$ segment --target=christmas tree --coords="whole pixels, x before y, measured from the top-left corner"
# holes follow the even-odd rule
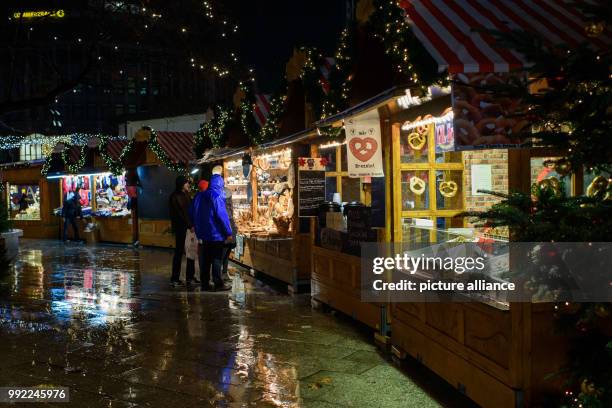
[[[537,92],[525,86],[508,86],[503,90],[522,98],[529,105],[529,119],[533,125],[531,146],[543,146],[555,148],[564,153],[549,163],[560,177],[545,179],[533,185],[530,192],[491,193],[503,199],[487,211],[464,213],[480,220],[480,224],[492,227],[509,226],[512,232],[512,240],[527,242],[607,242],[612,235],[612,139],[609,134],[612,122],[612,57],[608,49],[596,49],[588,42],[574,49],[561,45],[549,45],[533,34],[523,32],[495,33],[501,46],[519,51],[533,64],[525,71],[532,85],[539,84]],[[605,303],[558,304],[555,317],[572,343],[564,376],[568,381],[566,392],[551,404],[555,406],[578,407],[612,407],[612,323],[610,319],[610,305]],[[600,4],[581,11],[592,19],[584,29],[589,37],[599,37],[610,22],[610,6]],[[571,183],[571,177],[584,177],[584,190],[572,196],[565,193],[564,184]]]

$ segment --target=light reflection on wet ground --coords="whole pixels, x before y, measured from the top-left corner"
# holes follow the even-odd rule
[[[427,377],[414,381],[388,363],[372,346],[371,335],[351,322],[310,309],[309,295],[290,297],[261,284],[247,285],[246,303],[237,305],[226,293],[203,293],[169,289],[170,255],[169,251],[108,246],[92,247],[43,241],[24,240],[18,261],[0,283],[0,386],[62,385],[70,387],[71,403],[56,406],[93,407],[318,407],[414,407],[457,406],[455,394]]]

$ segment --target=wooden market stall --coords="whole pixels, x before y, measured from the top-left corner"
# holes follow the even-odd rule
[[[175,178],[179,175],[170,168],[185,168],[195,161],[193,134],[188,132],[155,131],[144,127],[135,136],[136,141],[141,147],[132,159],[128,160],[126,167],[128,171],[133,171],[138,184],[137,209],[138,240],[141,245],[150,246],[173,248],[175,244],[169,217],[168,202],[170,194],[175,190]]]
[[[297,158],[309,155],[309,145],[303,142],[316,133],[312,130],[306,130],[261,146],[256,149],[235,149],[225,155],[208,157],[204,163],[223,163],[226,187],[232,192],[233,216],[238,229],[237,246],[231,255],[233,260],[249,268],[254,272],[263,273],[287,284],[289,291],[295,292],[310,284],[310,227],[308,222],[300,223],[295,210],[297,203],[296,184]]]
[[[3,195],[13,227],[22,230],[25,238],[58,238],[59,219],[53,216],[53,208],[59,205],[61,199],[54,182],[41,177],[41,171],[44,161],[30,161],[5,164],[0,166],[3,191]]]
[[[559,382],[544,379],[561,366],[566,351],[564,338],[556,333],[553,326],[553,306],[549,304],[508,303],[504,301],[456,303],[362,302],[361,259],[349,250],[350,225],[334,227],[339,233],[330,234],[330,225],[316,229],[312,250],[312,296],[314,300],[331,306],[376,329],[378,338],[391,346],[398,359],[411,355],[478,403],[486,406],[505,407],[518,406],[559,386]],[[353,182],[361,184],[359,197],[370,209],[369,218],[373,220],[376,206],[384,203],[382,228],[378,228],[374,240],[380,242],[402,242],[407,248],[438,243],[460,238],[467,241],[495,240],[508,241],[508,231],[503,229],[489,230],[476,229],[465,220],[454,216],[466,210],[484,210],[499,199],[476,192],[479,187],[504,192],[512,190],[526,191],[543,177],[554,177],[545,162],[561,153],[544,149],[496,149],[456,152],[451,145],[452,121],[447,119],[451,101],[449,95],[421,101],[411,106],[405,106],[400,91],[381,95],[319,123],[321,127],[337,126],[376,110],[380,117],[382,150],[385,170],[382,186],[377,186],[373,178],[355,178]],[[337,160],[326,174],[333,192],[340,191],[341,201],[345,202],[346,176],[344,140],[340,139],[318,145],[318,157],[331,157],[325,151],[331,148]],[[580,176],[572,178],[568,192],[582,192],[585,181]],[[348,188],[349,197],[354,189]]]

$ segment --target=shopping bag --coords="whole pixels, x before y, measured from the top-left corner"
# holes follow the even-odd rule
[[[195,260],[197,257],[197,244],[198,246],[196,235],[190,230],[188,230],[186,234],[185,245],[185,253],[187,258]]]

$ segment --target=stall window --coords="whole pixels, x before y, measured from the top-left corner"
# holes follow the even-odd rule
[[[117,176],[110,174],[94,176],[94,180],[96,209],[95,216],[125,216],[130,214],[128,207],[129,198],[127,194],[125,178],[123,175]]]
[[[334,193],[339,193],[342,202],[351,202],[355,201],[370,205],[370,195],[366,194],[367,186],[363,178],[349,178],[347,168],[347,154],[346,143],[337,146],[321,148],[319,150],[320,157],[324,157],[328,159],[328,163],[326,167],[326,200],[332,201]]]
[[[416,245],[447,241],[456,237],[458,231],[451,229],[463,227],[463,220],[454,217],[463,210],[463,165],[460,152],[448,151],[449,146],[436,146],[435,123],[412,128],[407,122],[404,126],[394,125],[393,130],[393,166],[396,172],[394,195],[395,240]]]
[[[88,176],[73,175],[62,177],[62,201],[71,198],[75,194],[77,187],[79,190],[80,202],[83,210],[91,210],[91,182],[91,178]]]
[[[8,193],[8,206],[10,219],[15,220],[40,220],[40,192],[38,184],[15,185],[9,184],[7,189]]]

